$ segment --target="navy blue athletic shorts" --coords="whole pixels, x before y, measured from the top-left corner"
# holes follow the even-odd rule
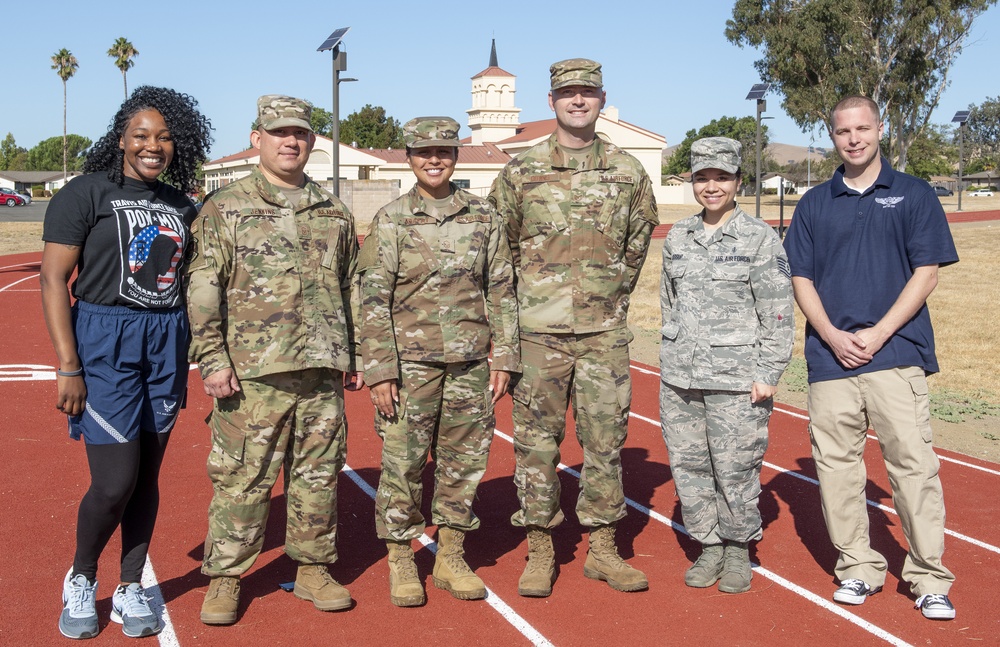
[[[188,371],[187,353],[190,336],[187,317],[183,308],[157,309],[133,309],[122,306],[104,306],[78,301],[73,307],[73,324],[87,392],[85,412],[79,416],[70,417],[70,436],[78,441],[82,434],[87,444],[124,443],[138,439],[140,431],[166,433],[173,428],[180,410],[185,406]]]

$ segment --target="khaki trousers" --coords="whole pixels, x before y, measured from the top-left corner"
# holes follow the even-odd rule
[[[860,578],[873,587],[884,584],[887,565],[885,558],[870,546],[869,519],[865,491],[867,477],[863,457],[868,426],[872,426],[876,432],[889,477],[893,498],[909,548],[902,570],[902,577],[915,595],[947,594],[955,576],[943,565],[945,513],[938,458],[933,452],[928,392],[924,371],[919,367],[903,367],[810,384],[808,402],[812,451],[819,478],[823,513],[831,540],[840,554],[834,571],[838,580]]]

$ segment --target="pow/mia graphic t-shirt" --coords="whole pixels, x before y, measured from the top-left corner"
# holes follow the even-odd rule
[[[119,305],[137,308],[168,308],[182,305],[181,266],[189,240],[189,228],[197,212],[189,198],[179,190],[161,182],[150,184],[126,177],[122,188],[110,181],[104,171],[74,178],[53,197],[46,211],[43,232],[44,242],[81,246],[78,276],[72,287],[73,297],[89,303],[112,306]]]

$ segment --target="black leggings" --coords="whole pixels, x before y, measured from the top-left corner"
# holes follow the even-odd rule
[[[91,474],[91,484],[79,507],[77,526],[77,546],[73,568],[74,575],[83,574],[91,582],[96,580],[98,559],[116,529],[121,526],[122,549],[120,581],[127,583],[140,581],[156,519],[159,502],[158,475],[170,433],[161,434],[142,431],[137,440],[123,444],[85,445]]]

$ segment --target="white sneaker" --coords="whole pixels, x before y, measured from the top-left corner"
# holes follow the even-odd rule
[[[927,594],[920,597],[916,600],[915,607],[920,609],[924,617],[929,619],[946,620],[950,620],[956,618],[956,611],[954,606],[950,601],[947,595],[941,594]]]
[[[867,597],[875,594],[882,590],[882,585],[873,588],[861,579],[851,579],[843,580],[840,587],[834,592],[833,597],[834,601],[846,604],[855,605],[859,605],[863,603]]]
[[[62,598],[64,607],[61,613],[58,625],[61,634],[68,638],[75,639],[84,639],[96,637],[99,632],[99,624],[95,606],[97,582],[89,583],[84,575],[80,574],[72,577],[72,567],[64,578]]]
[[[113,593],[112,602],[111,620],[122,625],[123,633],[130,637],[141,637],[154,635],[162,631],[163,626],[158,617],[149,606],[149,598],[140,584],[132,583],[126,586],[120,584]]]

